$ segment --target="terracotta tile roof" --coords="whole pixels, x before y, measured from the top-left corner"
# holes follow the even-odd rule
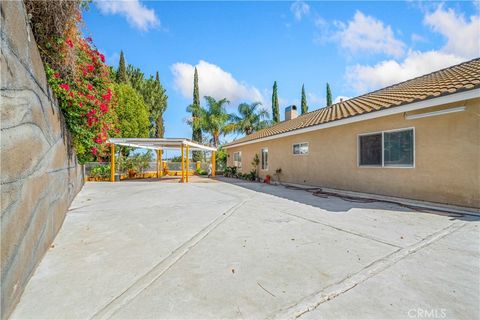
[[[333,121],[385,109],[392,108],[411,103],[478,88],[480,87],[480,58],[472,60],[403,82],[360,96],[334,104],[332,106],[323,108],[301,115],[294,119],[281,122],[271,127],[256,132],[249,135],[226,144],[225,146],[230,146],[249,141],[267,137]]]

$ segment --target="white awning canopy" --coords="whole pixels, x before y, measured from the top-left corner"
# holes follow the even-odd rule
[[[200,144],[191,140],[183,138],[110,138],[107,142],[117,145],[139,148],[155,150],[172,149],[180,149],[184,146],[188,145],[190,150],[217,151],[216,148]]]

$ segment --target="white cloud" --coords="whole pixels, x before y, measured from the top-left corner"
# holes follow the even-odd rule
[[[318,104],[326,101],[324,97],[321,97],[314,93],[308,92],[307,95],[307,102],[310,104]]]
[[[411,40],[413,43],[416,42],[424,42],[427,40],[422,36],[418,34],[414,33],[411,36]]]
[[[380,88],[403,81],[447,67],[464,61],[465,59],[449,54],[433,51],[424,52],[414,51],[409,51],[406,58],[400,63],[394,60],[388,60],[382,61],[372,66],[364,65],[356,65],[347,68],[347,80],[357,92],[362,93],[368,90],[376,89]]]
[[[147,31],[148,29],[156,27],[160,25],[160,22],[153,9],[148,9],[145,5],[141,4],[139,0],[96,0],[95,4],[102,14],[116,14],[124,16],[127,20],[130,25],[143,31]]]
[[[469,20],[467,21],[462,13],[458,14],[452,9],[444,9],[443,5],[439,5],[435,11],[426,15],[424,19],[425,24],[432,28],[432,30],[441,34],[448,40],[442,50],[444,52],[467,58],[473,58],[480,55],[480,21],[479,16],[471,16]]]
[[[303,17],[309,14],[310,10],[310,6],[306,3],[304,1],[298,0],[291,5],[290,9],[293,14],[295,18],[295,19],[300,21]]]
[[[171,66],[171,71],[173,75],[175,88],[186,98],[192,98],[193,94],[193,84],[194,68],[197,68],[199,80],[199,92],[201,97],[206,96],[211,96],[217,99],[226,98],[233,103],[241,101],[259,101],[265,104],[265,100],[258,89],[245,83],[240,82],[233,77],[232,74],[225,71],[217,65],[201,60],[196,66],[185,63],[176,63]]]
[[[114,66],[116,69],[119,63],[120,54],[117,52],[115,52],[110,55],[106,56],[106,63],[111,66]]]
[[[432,30],[441,34],[447,39],[446,43],[440,50],[422,51],[417,51],[409,50],[406,56],[403,60],[399,61],[392,59],[379,62],[374,65],[355,65],[347,68],[346,78],[350,85],[359,93],[387,86],[457,64],[470,59],[476,57],[480,54],[479,41],[480,36],[479,23],[479,16],[472,16],[468,22],[462,14],[457,14],[453,9],[444,9],[441,4],[432,12],[425,13],[424,23],[433,29]]]
[[[383,22],[371,16],[365,15],[361,12],[357,10],[352,20],[348,21],[347,23],[336,21],[335,25],[339,30],[334,34],[333,39],[339,42],[341,47],[353,53],[361,52],[378,53],[383,53],[392,56],[398,57],[403,56],[405,44],[401,41],[395,38],[394,34],[390,26],[385,26]]]

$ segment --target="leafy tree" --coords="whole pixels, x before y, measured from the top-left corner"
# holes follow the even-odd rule
[[[191,111],[192,109],[192,118],[195,118],[199,116],[198,112],[200,105],[199,91],[198,82],[198,73],[197,68],[195,68],[194,75],[193,101]],[[193,123],[192,128],[192,140],[202,143],[202,130],[199,126],[195,126],[195,122],[191,122]],[[202,157],[201,151],[193,151],[192,155],[193,161],[200,161]]]
[[[187,111],[192,113],[194,112],[198,114],[198,117],[192,118],[189,122],[190,125],[198,127],[212,136],[212,144],[218,148],[220,136],[228,133],[232,131],[232,127],[227,124],[231,116],[226,110],[225,105],[230,102],[225,98],[217,100],[209,96],[204,96],[208,105],[208,109],[200,106],[190,105],[187,109]]]
[[[302,85],[301,102],[301,114],[307,113],[308,112],[308,108],[306,96],[305,91],[304,85]]]
[[[326,100],[327,106],[331,106],[333,102],[332,99],[332,95],[330,87],[328,83],[326,85]]]
[[[166,95],[166,91],[161,84],[158,72],[158,70],[154,79],[152,75],[146,80],[144,74],[140,69],[128,64],[126,72],[128,81],[130,84],[143,98],[148,107],[150,123],[150,136],[160,138],[164,137],[164,129],[163,114],[167,107],[168,96]]]
[[[130,85],[124,84],[115,84],[113,86],[114,100],[117,106],[115,110],[118,118],[117,128],[120,130],[122,137],[128,138],[131,137],[148,137],[150,124],[149,120],[148,107],[145,103],[143,97],[134,89]]]
[[[274,82],[272,96],[272,121],[274,124],[280,122],[279,104],[278,100],[277,89],[277,84],[275,80]]]
[[[232,129],[237,132],[247,135],[264,128],[270,124],[268,120],[269,115],[267,111],[259,108],[262,104],[259,102],[249,104],[247,103],[241,103],[238,107],[238,115],[232,115],[230,119],[232,122]]]
[[[127,76],[125,64],[125,60],[123,51],[121,51],[120,56],[119,64],[116,77],[117,83],[127,83]]]
[[[144,92],[143,84],[144,86],[144,73],[140,70],[141,69],[129,64],[126,69],[126,78],[128,83],[136,90],[137,90],[141,95],[143,90]]]

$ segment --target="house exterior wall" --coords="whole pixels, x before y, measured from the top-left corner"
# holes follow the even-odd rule
[[[303,184],[413,199],[471,207],[480,207],[480,98],[461,102],[428,108],[408,113],[412,114],[436,111],[462,105],[466,107],[466,111],[406,121],[404,114],[399,114],[348,124],[266,141],[228,148],[227,166],[233,166],[233,152],[242,151],[242,172],[246,173],[253,169],[251,163],[255,154],[261,155],[261,148],[268,148],[269,164],[268,170],[259,170],[260,177],[264,178],[267,174],[275,178],[275,169],[282,168],[280,178],[282,182]],[[413,127],[415,131],[415,166],[411,168],[397,168],[359,167],[357,163],[357,140],[359,134]],[[292,148],[293,143],[309,142],[309,155],[293,155]]]

